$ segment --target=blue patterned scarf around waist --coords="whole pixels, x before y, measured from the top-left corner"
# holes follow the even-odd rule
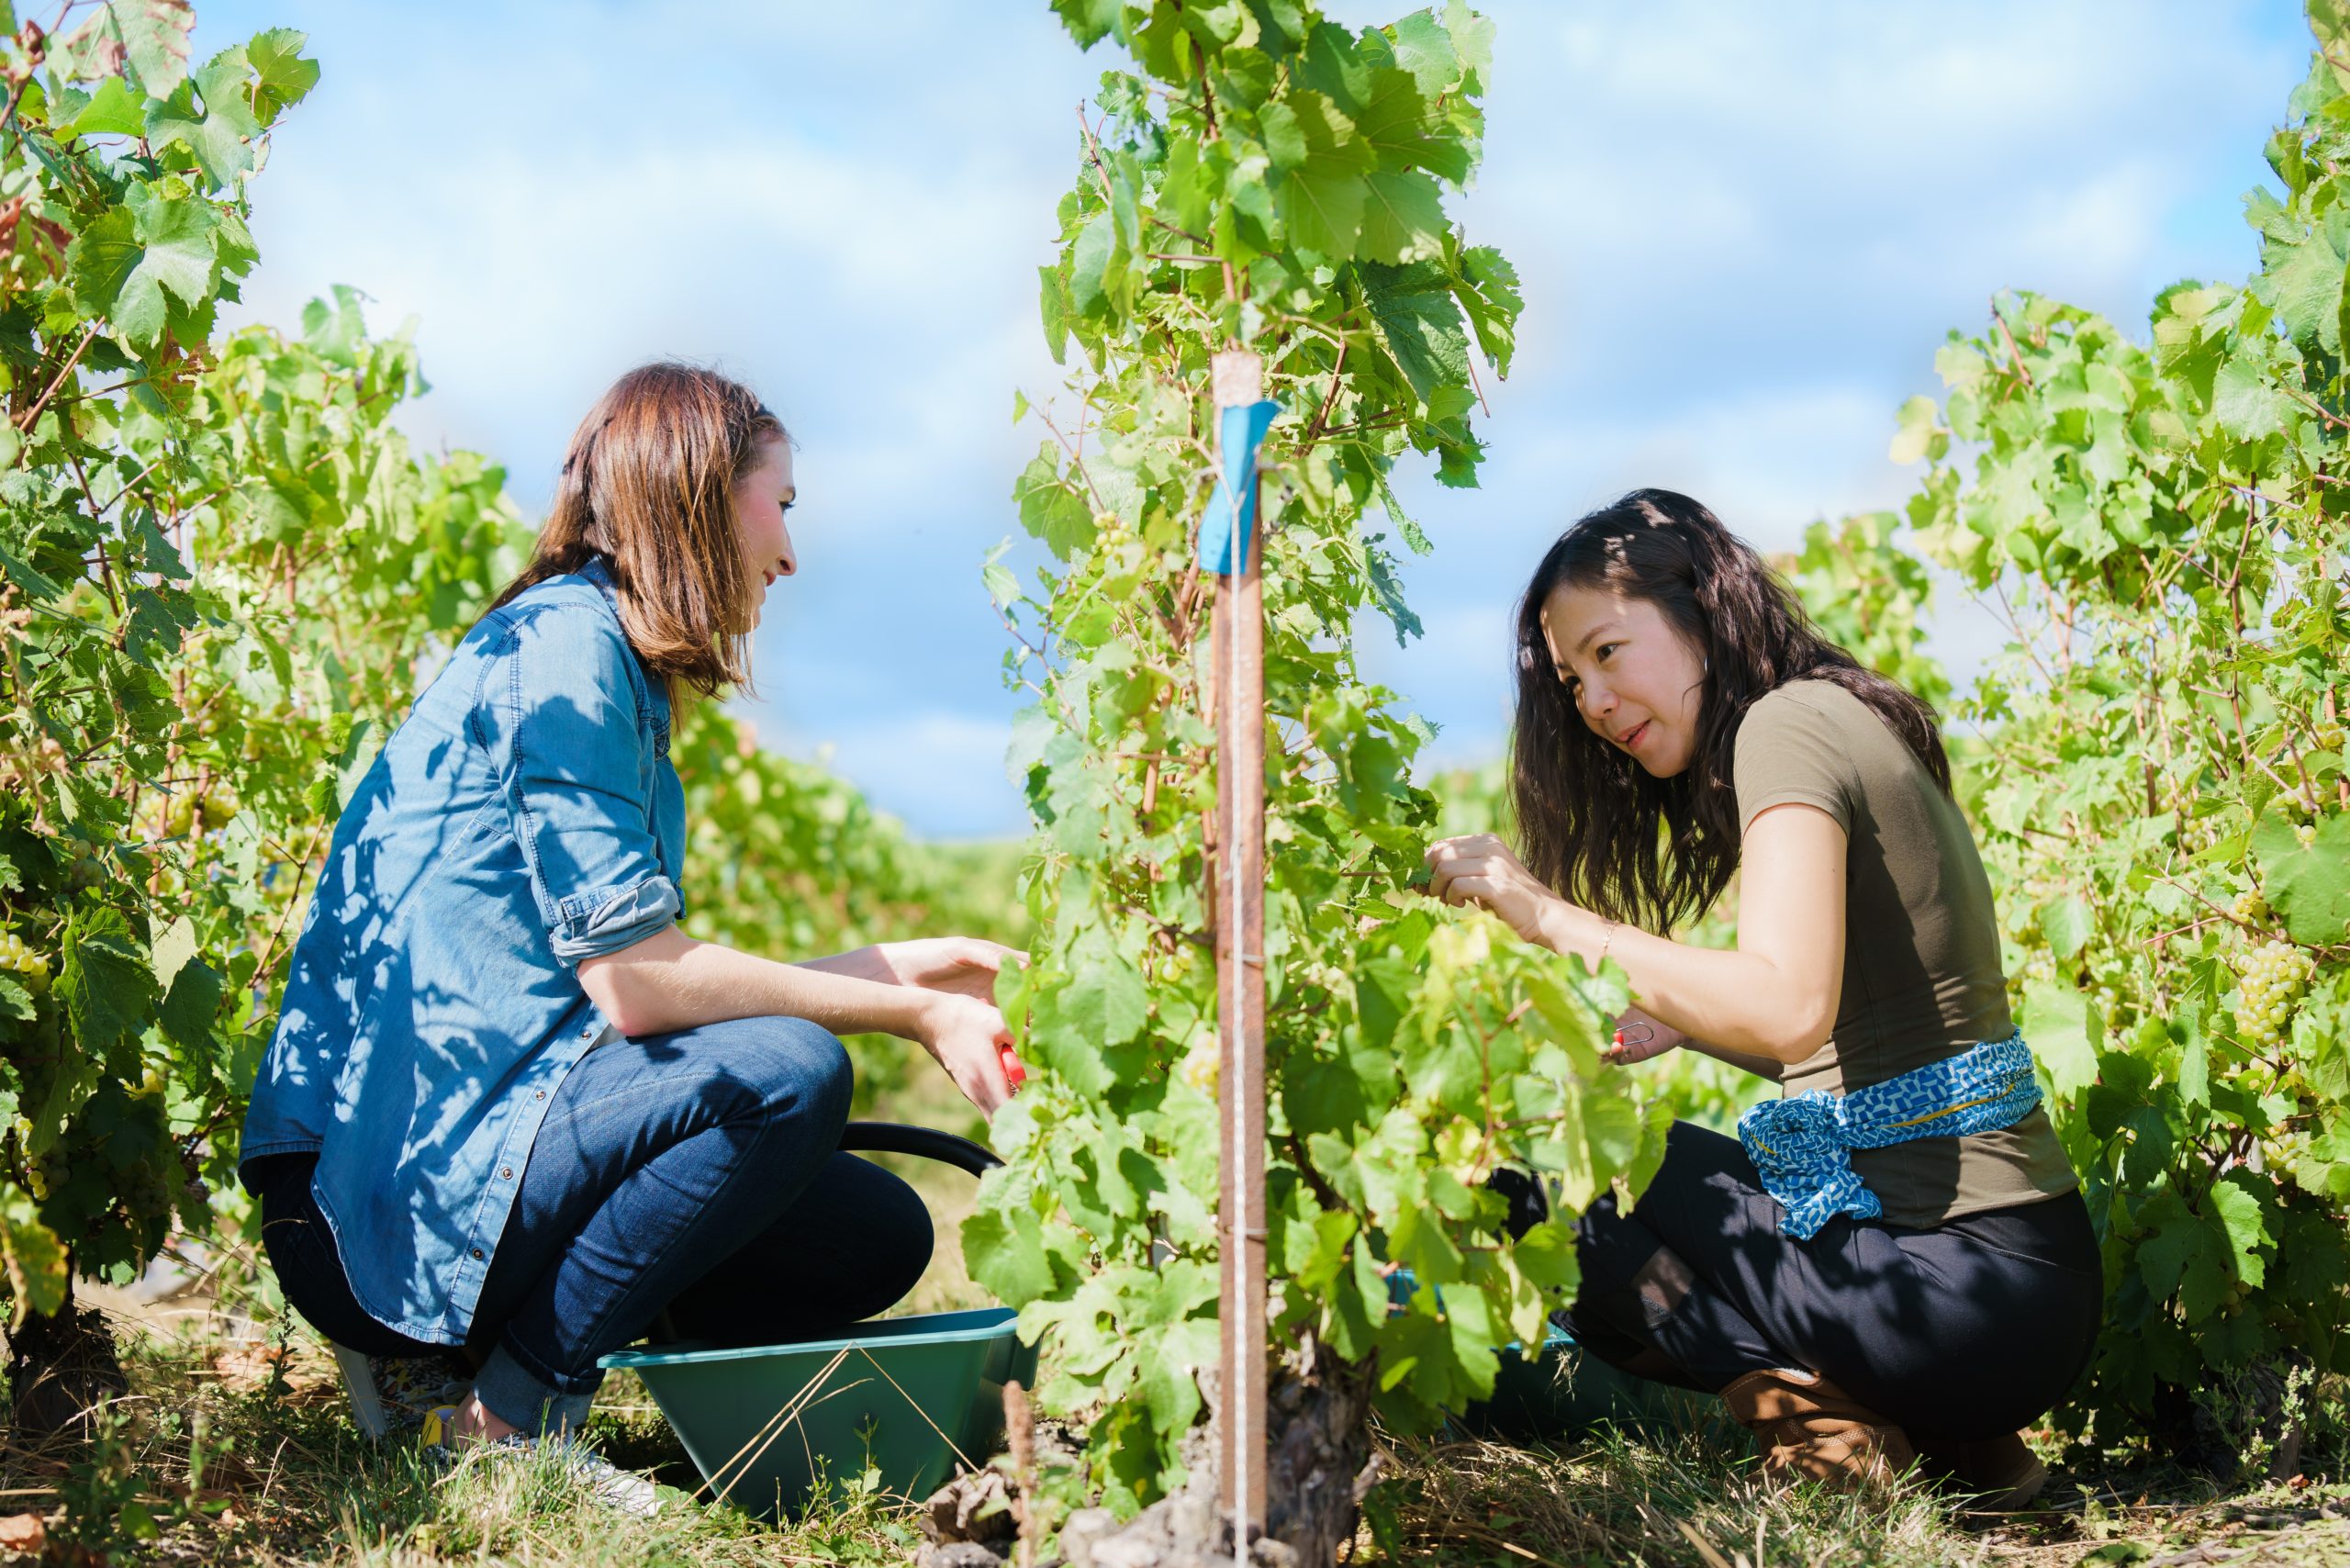
[[[1981,1043],[1958,1055],[1843,1095],[1816,1090],[1751,1106],[1737,1126],[1741,1143],[1759,1170],[1763,1187],[1786,1210],[1779,1227],[1789,1237],[1807,1240],[1838,1214],[1868,1219],[1882,1215],[1882,1204],[1852,1170],[1849,1155],[1853,1148],[1878,1148],[1928,1137],[1964,1136],[2011,1126],[2042,1103],[2031,1052],[2018,1030],[1998,1041]]]

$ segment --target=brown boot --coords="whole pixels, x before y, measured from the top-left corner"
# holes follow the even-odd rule
[[[1721,1396],[1733,1417],[1755,1434],[1762,1449],[1764,1474],[1788,1484],[1807,1478],[1846,1489],[1887,1485],[1910,1466],[1916,1455],[1904,1431],[1863,1406],[1817,1373],[1799,1370],[1779,1369],[1748,1373],[1722,1389]]]
[[[2026,1445],[2020,1432],[1977,1441],[1919,1440],[1917,1444],[1922,1473],[1959,1491],[1977,1495],[1964,1506],[1964,1512],[1975,1514],[2005,1514],[2021,1510],[2033,1501],[2047,1482],[2047,1469]]]

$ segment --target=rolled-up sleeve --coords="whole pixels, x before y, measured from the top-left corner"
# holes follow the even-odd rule
[[[493,661],[480,710],[491,729],[490,748],[555,958],[569,966],[632,946],[674,923],[683,907],[678,889],[661,861],[646,783],[651,772],[626,642],[598,618],[551,607],[516,620],[500,657]]]

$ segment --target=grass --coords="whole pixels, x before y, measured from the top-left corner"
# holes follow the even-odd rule
[[[608,1381],[586,1436],[611,1459],[673,1489],[654,1520],[622,1518],[593,1503],[554,1464],[468,1462],[444,1473],[408,1446],[370,1446],[352,1427],[324,1347],[271,1306],[274,1292],[234,1256],[198,1287],[158,1303],[110,1298],[132,1388],[94,1449],[0,1447],[0,1562],[40,1519],[53,1562],[270,1565],[319,1562],[360,1568],[453,1568],[453,1564],[574,1565],[894,1564],[911,1562],[921,1544],[912,1504],[841,1475],[826,1506],[781,1529],[694,1496],[701,1480],[640,1385],[623,1373]],[[2243,1564],[2246,1568],[2350,1568],[2350,1489],[2330,1477],[2229,1491],[2167,1466],[2056,1472],[2039,1512],[1992,1529],[1969,1529],[1947,1500],[1913,1492],[1881,1511],[1817,1489],[1775,1493],[1758,1482],[1744,1434],[1696,1402],[1669,1430],[1602,1433],[1559,1447],[1382,1438],[1387,1471],[1348,1561],[1372,1564],[1647,1564],[1656,1568],[1841,1568],[1852,1564]],[[883,1158],[922,1189],[937,1221],[938,1256],[903,1312],[944,1311],[987,1302],[964,1270],[957,1234],[975,1188],[959,1171]],[[918,1074],[867,1114],[959,1130],[967,1110],[937,1074]],[[159,1527],[153,1540],[125,1540],[121,1527],[142,1507]]]
[[[2350,1487],[2316,1484],[2266,1486],[2231,1495],[2166,1466],[2080,1473],[2057,1469],[2037,1511],[1987,1529],[1969,1528],[1948,1499],[1911,1489],[1881,1509],[1816,1487],[1775,1491],[1760,1483],[1742,1438],[1726,1424],[1709,1422],[1641,1439],[1608,1429],[1570,1448],[1524,1448],[1482,1441],[1397,1445],[1398,1473],[1380,1508],[1391,1560],[1421,1563],[1683,1563],[1694,1568],[1820,1568],[1824,1565],[2027,1564],[2036,1568],[2098,1562],[2160,1562],[2186,1551],[2203,1553],[2187,1561],[2350,1564]]]
[[[323,1562],[363,1568],[439,1568],[458,1563],[544,1565],[903,1563],[921,1545],[908,1504],[849,1482],[821,1509],[782,1529],[693,1498],[699,1478],[637,1384],[615,1376],[600,1399],[588,1436],[611,1458],[675,1489],[655,1519],[625,1519],[595,1505],[554,1464],[465,1462],[444,1473],[408,1446],[371,1447],[349,1422],[330,1362],[314,1341],[193,1300],[120,1323],[133,1393],[95,1450],[0,1451],[0,1507],[44,1517],[54,1562],[107,1562],[101,1543],[125,1502],[137,1501],[159,1520],[157,1540],[118,1542],[113,1562],[177,1564]],[[1757,1481],[1740,1433],[1704,1416],[1640,1438],[1610,1430],[1561,1448],[1388,1439],[1390,1467],[1351,1561],[1369,1563],[1684,1564],[1691,1568],[1817,1568],[1850,1564],[2065,1564],[2128,1562],[2350,1566],[2350,1488],[2322,1480],[2226,1493],[2167,1468],[2057,1473],[2042,1512],[1987,1531],[1966,1529],[1945,1500],[1912,1493],[1880,1511],[1817,1489],[1774,1493]],[[78,1528],[96,1554],[71,1550]]]

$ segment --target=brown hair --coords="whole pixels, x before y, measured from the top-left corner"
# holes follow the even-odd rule
[[[784,425],[746,386],[714,372],[677,362],[657,362],[627,372],[596,402],[571,439],[554,501],[530,563],[496,599],[495,610],[542,580],[579,570],[594,555],[608,561],[624,631],[636,655],[676,700],[683,689],[709,697],[724,686],[749,689],[749,642],[755,579],[742,554],[732,500],[733,485],[764,460],[768,441],[788,439]]]
[[[1661,933],[1702,914],[1723,890],[1735,868],[1740,840],[1733,780],[1735,738],[1749,709],[1767,693],[1797,679],[1830,681],[1858,698],[1906,745],[1944,795],[1953,780],[1933,708],[1818,634],[1788,586],[1702,504],[1677,492],[1647,487],[1585,516],[1558,539],[1542,558],[1518,605],[1516,720],[1511,748],[1513,800],[1525,865],[1545,885],[1606,917],[1650,925]],[[1656,778],[1591,730],[1550,662],[1539,622],[1544,604],[1561,583],[1612,590],[1652,603],[1706,662],[1691,766],[1672,778]]]

